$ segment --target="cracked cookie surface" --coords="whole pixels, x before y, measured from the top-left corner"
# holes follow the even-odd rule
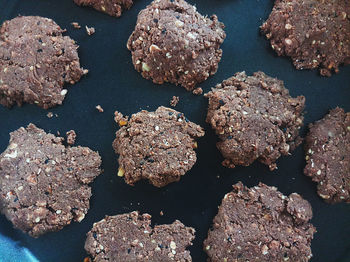
[[[204,243],[203,247],[205,251],[209,256],[208,261],[215,262],[224,261],[249,262],[268,262],[272,261],[279,262],[289,261],[298,262],[306,262],[312,257],[311,248],[311,241],[316,230],[309,221],[312,217],[312,208],[308,201],[304,200],[299,194],[295,193],[285,196],[275,188],[261,183],[257,186],[250,188],[246,187],[240,182],[233,186],[233,191],[225,195],[219,208],[218,212],[213,221],[212,229],[208,231],[208,236]]]
[[[99,154],[86,147],[66,147],[62,144],[63,138],[48,134],[43,130],[30,123],[26,129],[22,127],[10,134],[10,142],[8,147],[0,156],[0,210],[15,227],[27,233],[33,237],[37,237],[45,233],[57,231],[70,224],[72,220],[80,222],[85,216],[89,208],[89,201],[91,194],[91,188],[87,185],[101,173],[100,167],[101,161]]]
[[[11,20],[5,21],[0,29],[0,104],[10,107],[16,104],[20,106],[24,103],[36,104],[45,109],[62,104],[68,89],[62,89],[65,83],[73,84],[79,80],[83,74],[77,51],[78,47],[70,37],[61,35],[64,31],[52,20],[47,18],[36,16],[20,16]]]
[[[309,125],[309,132],[306,138],[305,148],[306,154],[306,166],[304,170],[305,175],[311,177],[313,181],[318,183],[317,190],[319,196],[329,203],[350,202],[350,112],[346,113],[340,108],[335,108],[328,113],[323,119],[319,120],[314,123]]]
[[[279,56],[283,55],[291,57],[295,67],[298,69],[310,69],[319,68],[321,75],[330,76],[334,72],[339,72],[339,64],[350,64],[350,6],[348,0],[277,0],[273,9],[267,21],[261,27],[262,31],[270,41],[273,49]]]
[[[132,115],[130,119],[124,118],[120,113],[116,112],[115,120],[121,127],[116,133],[116,138],[113,143],[113,147],[116,153],[119,154],[119,168],[118,175],[124,177],[126,183],[132,185],[142,179],[146,179],[155,186],[162,187],[172,182],[179,181],[180,177],[190,170],[197,160],[194,149],[198,147],[195,139],[204,136],[204,130],[199,126],[189,121],[184,114],[169,108],[163,107],[159,107],[155,112],[149,112],[144,110]]]
[[[277,167],[275,162],[282,155],[287,155],[301,143],[301,139],[299,136],[299,130],[303,123],[303,112],[305,101],[305,97],[301,96],[294,98],[290,96],[282,81],[268,76],[262,72],[253,73],[253,76],[247,76],[244,72],[240,72],[219,84],[210,92],[205,95],[209,100],[208,112],[206,120],[216,132],[220,140],[217,145],[224,158],[223,165],[232,168],[238,165],[248,166],[257,160],[267,165],[272,171]]]
[[[188,262],[192,261],[190,254],[186,247],[193,245],[191,241],[194,239],[195,230],[191,227],[187,227],[177,220],[171,224],[167,225],[157,225],[151,228],[151,216],[148,214],[140,214],[136,211],[130,213],[113,216],[109,216],[94,224],[92,229],[87,234],[87,239],[85,243],[85,250],[93,257],[93,261],[152,261],[156,262],[169,261],[175,261]]]
[[[195,7],[182,0],[156,0],[139,13],[136,26],[128,41],[127,46],[132,54],[132,61],[136,70],[142,73],[142,76],[147,79],[152,79],[154,83],[160,84],[167,82],[182,86],[188,90],[193,90],[197,84],[204,81],[211,75],[216,73],[222,54],[220,47],[226,36],[223,29],[224,25],[218,21],[218,18],[214,15],[210,18],[205,17],[198,13]]]

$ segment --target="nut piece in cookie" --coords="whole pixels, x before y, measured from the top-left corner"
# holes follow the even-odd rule
[[[72,220],[79,222],[83,220],[89,208],[89,200],[91,196],[91,189],[88,185],[101,173],[100,165],[101,161],[99,154],[86,147],[66,147],[62,144],[63,138],[48,134],[43,130],[30,123],[26,129],[22,127],[10,134],[9,146],[0,156],[0,210],[15,227],[27,233],[33,237],[37,237],[48,232],[59,231],[65,226],[70,224]]]
[[[94,224],[92,229],[87,234],[87,239],[85,243],[85,249],[92,257],[94,261],[141,261],[164,262],[179,261],[188,262],[193,261],[187,248],[192,245],[195,232],[193,228],[184,226],[181,222],[177,220],[171,224],[167,225],[156,225],[153,229],[151,226],[151,216],[148,214],[140,214],[136,211],[130,213],[113,216],[107,216],[100,221]]]
[[[208,255],[208,261],[215,262],[223,261],[252,262],[261,262],[284,261],[304,262],[309,261],[312,256],[311,249],[311,241],[316,230],[309,221],[312,217],[312,208],[308,201],[304,200],[299,194],[293,193],[288,197],[279,192],[276,187],[272,187],[261,183],[257,186],[250,188],[246,187],[240,182],[233,186],[233,191],[225,195],[219,208],[218,212],[213,221],[212,229],[209,230],[207,239],[203,243],[204,250]]]
[[[220,47],[226,36],[223,30],[224,26],[214,14],[211,18],[204,17],[196,11],[196,7],[189,4],[183,0],[155,0],[139,13],[136,26],[127,43],[127,48],[132,52],[132,61],[136,70],[142,73],[142,76],[147,79],[152,79],[154,83],[160,84],[167,82],[182,86],[188,90],[193,90],[197,84],[204,81],[211,75],[216,73],[222,54]]]
[[[257,160],[269,166],[270,170],[276,169],[276,160],[282,155],[288,155],[292,151],[301,143],[301,139],[298,134],[299,130],[303,123],[303,112],[305,101],[305,97],[301,96],[294,98],[289,95],[289,91],[285,88],[283,82],[275,78],[270,77],[261,72],[254,73],[253,76],[247,76],[244,72],[240,72],[219,84],[210,92],[205,95],[209,100],[208,114],[206,120],[216,132],[220,140],[217,145],[224,158],[223,165],[232,168],[238,165],[248,166]]]
[[[150,183],[157,187],[162,187],[172,182],[179,181],[181,176],[191,169],[197,159],[194,149],[197,148],[196,138],[204,136],[204,130],[198,125],[191,122],[181,113],[172,109],[164,107],[159,107],[155,112],[149,112],[144,110],[132,115],[130,119],[123,117],[121,113],[115,112],[115,120],[121,128],[116,133],[116,138],[113,143],[113,147],[115,151],[119,156],[118,160],[119,164],[118,176],[124,177],[126,184],[133,185],[138,181],[142,179],[148,179]]]
[[[76,42],[69,37],[61,35],[64,31],[52,20],[47,18],[36,16],[21,16],[4,22],[0,29],[0,104],[10,107],[16,104],[20,106],[24,103],[36,104],[45,109],[62,104],[68,89],[62,89],[65,83],[73,84],[79,80],[83,74],[83,70],[80,66]]]
[[[262,31],[270,41],[273,49],[281,56],[283,55],[291,57],[295,67],[298,69],[310,69],[319,68],[322,76],[331,76],[332,72],[339,72],[338,65],[350,63],[350,5],[348,0],[325,0],[321,1],[317,0],[277,0],[268,20],[261,26]]]
[[[324,118],[309,125],[309,132],[306,138],[305,148],[306,156],[306,166],[304,170],[305,175],[311,177],[313,181],[318,183],[317,190],[319,196],[329,203],[347,202],[350,203],[350,112],[346,113],[340,108],[335,108],[328,113]]]
[[[94,8],[94,9],[107,14],[111,16],[118,17],[122,16],[121,15],[123,10],[128,9],[133,5],[133,1],[131,0],[73,0],[75,4],[79,5],[80,6],[88,6]]]

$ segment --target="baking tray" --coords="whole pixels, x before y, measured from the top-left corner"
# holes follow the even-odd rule
[[[260,182],[276,186],[283,194],[298,192],[312,204],[314,215],[312,222],[318,230],[312,242],[313,262],[350,261],[350,205],[342,204],[328,205],[316,195],[316,184],[303,175],[304,157],[302,146],[298,147],[290,156],[278,159],[278,169],[272,173],[261,163],[255,163],[249,167],[225,168],[221,166],[222,158],[215,145],[217,138],[205,120],[207,101],[203,96],[195,96],[181,88],[171,84],[157,85],[143,78],[134,70],[126,43],[135,25],[137,15],[150,1],[137,0],[132,8],[117,19],[88,8],[81,8],[75,5],[72,0],[0,0],[0,22],[20,15],[37,15],[52,18],[80,45],[79,52],[82,66],[91,72],[72,87],[68,87],[68,93],[63,105],[47,111],[33,105],[26,105],[9,109],[0,106],[0,152],[7,147],[10,132],[31,122],[48,131],[63,134],[73,128],[78,134],[77,143],[99,151],[102,157],[104,173],[92,183],[91,207],[82,223],[73,223],[59,232],[46,234],[36,240],[14,229],[4,216],[0,215],[0,261],[26,261],[25,256],[21,256],[6,245],[11,240],[28,249],[39,261],[59,262],[82,261],[86,254],[84,250],[85,235],[95,222],[107,215],[113,215],[137,210],[150,213],[154,224],[172,223],[176,219],[196,229],[196,237],[190,249],[193,261],[206,261],[206,255],[202,250],[202,245],[223,196],[232,189],[232,184],[241,181],[248,186],[253,186]],[[297,71],[289,59],[276,56],[265,37],[259,34],[259,27],[268,16],[273,6],[273,1],[263,0],[191,0],[202,14],[216,14],[226,26],[227,38],[222,46],[223,56],[216,74],[200,85],[206,93],[217,83],[231,76],[236,72],[245,70],[249,74],[259,70],[284,81],[292,96],[306,95],[306,107],[305,124],[318,120],[330,109],[339,106],[350,112],[350,66],[340,68],[340,73],[329,78],[321,77],[317,71]],[[161,105],[169,106],[169,101],[173,95],[180,96],[180,102],[175,109],[185,113],[190,120],[203,126],[206,130],[206,136],[198,141],[198,160],[194,167],[178,182],[159,189],[141,181],[132,187],[116,176],[118,165],[112,146],[117,126],[113,120],[113,112],[117,110],[129,115],[142,109],[154,110]],[[84,29],[76,30],[69,24],[74,21],[96,28],[96,33],[89,37]],[[104,108],[104,113],[99,113],[94,107],[99,104]],[[49,119],[46,115],[49,111],[59,116]],[[301,131],[304,136],[307,130],[305,126]],[[11,259],[4,254],[12,253]],[[165,214],[160,216],[160,210]]]

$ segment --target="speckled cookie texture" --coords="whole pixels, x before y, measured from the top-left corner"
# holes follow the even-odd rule
[[[195,231],[193,228],[184,226],[181,222],[177,220],[171,224],[167,225],[156,225],[153,229],[151,226],[151,216],[148,214],[140,214],[135,211],[130,213],[113,216],[108,216],[102,220],[94,224],[92,229],[87,235],[87,239],[85,243],[85,248],[89,254],[93,257],[93,261],[150,261],[154,262],[175,261],[187,262],[192,261],[190,253],[186,248],[191,245],[194,238]]]
[[[340,108],[335,108],[328,113],[324,118],[309,125],[309,132],[306,138],[305,148],[306,154],[306,166],[304,170],[305,175],[311,177],[313,181],[318,182],[317,190],[319,196],[329,203],[345,202],[350,203],[350,112],[346,113]]]
[[[26,129],[22,127],[10,134],[10,142],[8,147],[0,156],[0,210],[15,227],[27,233],[33,237],[37,237],[48,232],[57,231],[70,224],[72,220],[80,222],[85,216],[89,208],[89,201],[91,194],[91,189],[88,185],[97,176],[101,173],[100,167],[101,161],[99,154],[86,147],[66,147],[62,144],[63,138],[48,134],[43,130],[30,123]]]
[[[322,76],[331,76],[332,72],[339,72],[338,65],[350,63],[350,6],[348,0],[277,0],[271,14],[268,19],[262,26],[262,31],[271,42],[272,48],[276,51],[279,56],[283,55],[291,57],[296,68],[299,69],[310,69],[319,68]]]
[[[83,74],[83,70],[80,66],[77,50],[78,47],[70,37],[61,35],[64,31],[52,20],[47,18],[35,16],[21,16],[4,22],[0,29],[0,104],[9,107],[15,104],[20,105],[27,103],[35,104],[46,109],[61,104],[67,93],[67,89],[63,89],[65,83],[73,84],[79,80]]]
[[[195,7],[182,0],[156,0],[139,13],[136,26],[128,41],[127,46],[132,54],[132,59],[134,66],[137,71],[141,72],[143,77],[147,79],[152,79],[154,83],[160,84],[167,82],[182,86],[188,90],[193,90],[197,84],[205,80],[211,75],[216,73],[222,54],[220,47],[226,36],[223,30],[224,26],[215,15],[208,18],[203,16],[197,12]]]
[[[103,12],[111,16],[118,17],[122,15],[123,10],[128,9],[133,5],[133,1],[131,0],[73,0],[77,5],[82,6],[88,6],[93,8],[101,12]]]
[[[157,187],[162,187],[172,182],[179,181],[180,177],[190,170],[197,160],[194,149],[197,148],[196,138],[204,136],[204,132],[202,128],[187,119],[184,114],[166,107],[159,107],[155,112],[149,112],[144,110],[132,115],[130,119],[125,118],[117,111],[115,120],[121,127],[116,134],[116,138],[113,143],[114,150],[119,155],[119,168],[118,175],[123,176],[127,184],[132,185],[142,179],[147,179],[152,184]]]
[[[301,139],[298,134],[299,130],[303,123],[303,111],[305,102],[305,98],[301,96],[294,98],[290,96],[282,81],[268,76],[262,72],[255,73],[251,76],[247,76],[244,72],[240,72],[219,84],[210,92],[205,95],[209,100],[208,112],[206,121],[211,124],[220,139],[216,146],[221,152],[224,158],[223,165],[232,168],[238,165],[248,166],[257,160],[269,166],[272,171],[277,167],[275,161],[282,155],[287,155],[301,143]]]
[[[244,262],[248,261],[253,262],[283,262],[287,261],[298,262],[306,262],[312,257],[311,248],[311,241],[316,230],[309,221],[312,217],[312,208],[308,201],[304,200],[299,194],[295,193],[285,196],[275,188],[261,183],[257,186],[248,189],[240,182],[233,186],[233,191],[225,195],[217,214],[213,221],[212,229],[209,230],[207,239],[204,242],[204,249],[208,256],[208,261],[212,262],[227,261]]]

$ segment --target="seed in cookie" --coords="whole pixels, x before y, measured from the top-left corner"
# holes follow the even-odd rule
[[[261,183],[257,186],[248,189],[240,182],[233,186],[233,191],[225,195],[219,208],[218,212],[213,221],[212,229],[209,230],[207,239],[203,243],[204,250],[208,255],[208,261],[216,262],[220,261],[255,262],[288,261],[309,261],[312,256],[311,249],[311,241],[316,230],[309,221],[312,217],[312,208],[308,201],[304,200],[299,194],[295,193],[285,196],[275,188]]]
[[[131,0],[73,0],[75,4],[76,4],[80,6],[86,6],[94,8],[94,9],[107,14],[111,16],[118,17],[120,17],[123,11],[123,10],[128,9],[133,5],[133,1]]]
[[[65,30],[61,29],[53,20],[47,18],[35,16],[21,16],[4,22],[0,29],[0,69],[0,104],[10,107],[16,104],[20,106],[24,103],[36,104],[45,109],[62,104],[67,93],[67,89],[62,89],[65,83],[73,84],[79,80],[83,74],[83,70],[80,66],[76,42],[69,37],[61,35]]]
[[[85,216],[89,208],[89,200],[91,196],[91,189],[88,185],[101,173],[100,165],[101,161],[99,154],[86,147],[66,147],[62,144],[63,138],[49,134],[30,123],[26,129],[22,127],[10,134],[10,142],[8,147],[0,156],[0,210],[15,227],[27,233],[33,237],[37,237],[48,232],[59,231],[73,220],[80,222]]]
[[[289,91],[285,88],[283,82],[275,78],[270,77],[261,72],[254,73],[253,76],[247,76],[244,72],[240,72],[219,84],[210,92],[205,95],[209,100],[208,114],[206,120],[216,132],[220,139],[217,146],[225,159],[222,165],[233,168],[237,165],[247,166],[257,160],[269,166],[270,170],[274,170],[277,167],[275,162],[282,155],[287,155],[292,151],[301,143],[301,139],[298,134],[299,130],[303,123],[303,111],[305,102],[305,98],[301,96],[294,98],[289,95]]]
[[[275,2],[275,5],[268,19],[261,27],[262,31],[270,41],[273,49],[281,56],[283,55],[291,57],[295,67],[298,69],[310,69],[319,68],[321,75],[327,76],[331,76],[332,72],[339,72],[338,65],[350,63],[350,6],[348,0],[339,0],[335,1],[329,0],[325,0],[321,1],[317,0],[280,0]]]
[[[335,108],[328,113],[324,118],[309,125],[309,132],[306,138],[305,150],[306,154],[306,166],[304,170],[305,175],[311,177],[313,181],[318,183],[317,190],[319,196],[329,203],[347,202],[350,203],[350,112],[346,113],[342,108]]]
[[[159,107],[155,112],[149,112],[144,110],[132,115],[130,119],[123,117],[121,113],[116,112],[115,120],[121,128],[116,133],[116,138],[113,143],[113,147],[116,153],[119,154],[119,165],[118,176],[124,177],[126,183],[132,185],[142,179],[148,179],[151,184],[158,187],[162,187],[172,182],[179,181],[181,176],[191,169],[197,159],[196,154],[194,150],[197,138],[204,136],[204,132],[202,128],[189,120],[181,113],[172,109],[164,107]]]
[[[92,257],[93,261],[152,261],[156,262],[171,261],[179,261],[188,262],[192,261],[190,253],[186,248],[192,245],[195,232],[193,228],[184,226],[181,222],[177,220],[171,224],[167,225],[156,225],[153,229],[151,226],[151,216],[148,214],[140,214],[136,211],[130,213],[113,216],[107,216],[100,221],[94,224],[92,229],[87,234],[87,239],[85,243],[85,249]]]
[[[222,54],[220,47],[226,36],[223,29],[224,25],[218,21],[218,18],[214,15],[210,18],[204,17],[196,11],[196,7],[189,4],[183,0],[155,0],[143,10],[139,13],[136,26],[134,31],[129,38],[127,45],[132,54],[132,59],[134,66],[137,71],[141,72],[143,77],[147,79],[152,79],[154,83],[160,84],[167,82],[182,86],[188,90],[193,90],[197,83],[203,82],[211,75],[216,73]]]

